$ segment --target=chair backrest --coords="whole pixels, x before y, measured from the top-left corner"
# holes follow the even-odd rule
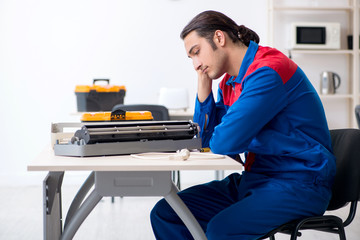
[[[165,106],[161,105],[141,104],[131,104],[127,105],[121,104],[117,104],[119,105],[115,105],[112,109],[112,111],[120,109],[126,111],[150,111],[152,114],[155,121],[166,121],[170,119],[168,110]]]
[[[337,164],[336,174],[332,191],[333,195],[327,210],[334,210],[340,208],[344,206],[348,203],[354,201],[359,201],[360,197],[360,129],[337,129],[330,131],[332,142],[333,150],[336,157],[336,166]]]
[[[355,108],[355,115],[359,129],[360,127],[360,105],[357,105]]]

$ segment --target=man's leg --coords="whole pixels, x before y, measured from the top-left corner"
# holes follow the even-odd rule
[[[265,176],[258,174],[245,173],[242,177],[238,174],[233,174],[221,181],[214,181],[207,184],[196,186],[185,190],[179,193],[179,195],[201,225],[209,240],[238,240],[257,239],[271,230],[289,221],[304,217],[318,215],[322,214],[326,209],[329,199],[329,189],[318,186],[312,183],[305,184],[292,180],[280,180],[268,178]],[[151,214],[151,220],[154,232],[157,239],[182,239],[193,239],[183,223],[180,219],[166,202],[165,200],[160,200],[154,208]]]
[[[238,195],[237,191],[237,187],[242,176],[238,174],[233,174],[221,181],[213,181],[209,183],[191,187],[178,193],[180,197],[184,202],[198,221],[205,232],[208,223],[214,216],[224,209],[235,203]],[[169,239],[174,240],[179,239],[183,240],[188,239],[193,239],[190,233],[181,220],[171,208],[166,201],[163,199],[156,204],[151,213],[151,221],[154,233],[157,239]]]
[[[248,179],[247,176],[243,176],[242,181],[238,192],[246,194],[236,203],[230,206],[213,217],[207,226],[206,235],[209,240],[254,240],[264,235],[273,229],[289,221],[309,216],[321,215],[326,209],[329,198],[329,189],[313,184],[303,184],[295,180],[257,179]]]

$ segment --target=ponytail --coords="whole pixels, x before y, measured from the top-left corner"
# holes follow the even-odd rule
[[[260,41],[260,39],[258,35],[252,30],[248,28],[243,25],[239,25],[241,26],[238,26],[238,38],[244,45],[249,46],[250,42],[251,41],[255,41],[253,42],[259,43]]]

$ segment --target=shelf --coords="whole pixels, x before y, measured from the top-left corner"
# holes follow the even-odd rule
[[[330,7],[319,7],[303,6],[296,7],[290,6],[288,7],[284,6],[280,6],[278,7],[274,7],[274,10],[279,11],[352,11],[352,7],[348,6]]]
[[[320,64],[333,66],[338,60],[346,58],[344,65],[340,67],[348,74],[347,87],[346,93],[338,93],[331,95],[323,95],[318,92],[321,100],[326,108],[328,120],[332,128],[352,127],[357,126],[353,111],[356,105],[360,104],[360,92],[354,92],[354,89],[360,89],[360,73],[359,69],[360,59],[360,50],[354,45],[356,49],[348,49],[343,45],[344,48],[335,50],[327,49],[291,49],[284,47],[278,50],[295,60],[299,58],[303,64],[316,64],[317,61],[327,60]],[[269,0],[269,37],[271,45],[276,46],[276,43],[286,46],[282,41],[275,41],[274,36],[288,36],[285,27],[288,21],[301,19],[304,21],[317,21],[321,22],[325,19],[331,21],[346,17],[347,19],[346,25],[342,26],[347,30],[347,35],[351,35],[355,36],[359,34],[360,18],[360,0],[353,0],[349,1],[345,0],[336,2],[337,6],[326,6],[325,2],[319,5],[315,5],[316,1],[309,2],[307,1],[303,3],[298,1],[291,4],[284,1]],[[311,70],[314,72],[308,74],[315,74],[317,70],[316,65]],[[283,16],[285,13],[287,21],[281,21]],[[311,18],[307,19],[310,13]],[[303,61],[309,60],[309,63]],[[278,30],[275,33],[274,29]],[[325,15],[324,19],[322,14]]]
[[[353,54],[353,50],[309,50],[295,50],[287,49],[286,52],[291,52],[291,54]]]
[[[320,99],[325,99],[323,100],[330,99],[350,99],[348,100],[352,99],[353,96],[350,94],[343,94],[323,95],[320,94],[319,97],[320,95]]]

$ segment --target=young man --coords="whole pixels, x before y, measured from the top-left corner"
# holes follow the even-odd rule
[[[192,59],[194,67],[198,74],[198,91],[195,109],[194,119],[201,127],[201,135],[204,147],[210,146],[212,152],[234,156],[240,153],[246,153],[245,170],[242,174],[232,174],[221,181],[216,181],[192,187],[178,193],[199,222],[209,240],[232,240],[257,239],[276,227],[291,220],[322,214],[326,209],[331,196],[331,188],[335,171],[335,159],[332,153],[330,136],[322,104],[315,90],[301,69],[293,62],[276,49],[259,46],[259,38],[256,33],[244,26],[239,26],[232,20],[221,13],[213,11],[206,11],[196,16],[184,29],[181,34],[187,54]],[[152,226],[157,239],[193,239],[180,219],[163,199],[157,203],[151,214]],[[219,86],[217,103],[213,100],[212,80],[220,77],[225,74]]]

